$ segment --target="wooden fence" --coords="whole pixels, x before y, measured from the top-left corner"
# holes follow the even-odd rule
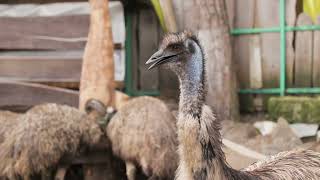
[[[234,61],[237,66],[237,74],[240,88],[251,88],[255,89],[264,88],[274,88],[279,87],[280,69],[280,33],[261,33],[263,34],[242,35],[233,37],[233,49]],[[286,39],[286,87],[320,87],[320,55],[319,46],[320,36],[318,31],[299,31],[295,32],[287,32]],[[266,1],[254,0],[243,0],[239,1],[233,0],[227,0],[227,6],[229,15],[229,19],[231,28],[264,28],[279,27],[279,0],[270,0]],[[292,0],[286,0],[286,24],[289,26],[300,26],[316,24],[320,22],[312,22],[311,18],[302,12],[302,1]],[[264,109],[266,102],[266,96],[241,95],[240,100],[242,109],[251,111]]]
[[[237,75],[240,88],[272,88],[279,87],[280,67],[280,33],[261,33],[263,34],[242,35],[233,37],[233,56],[237,69]],[[161,29],[156,16],[152,8],[140,6],[132,9],[136,10],[132,13],[132,72],[133,88],[136,90],[155,90],[160,88],[164,91],[170,89],[176,97],[177,85],[177,81],[174,76],[170,75],[168,71],[162,70],[156,72],[146,71],[144,63],[147,59],[157,47],[162,35]],[[300,31],[298,32],[287,32],[286,39],[287,46],[286,51],[286,79],[287,87],[320,87],[320,51],[318,51],[320,44],[320,32],[316,31]],[[231,28],[266,28],[279,26],[279,0],[226,0],[229,16]],[[286,0],[286,23],[288,26],[317,24],[320,22],[312,22],[310,18],[302,13],[302,0]],[[266,104],[268,95],[240,95],[240,101],[242,110],[250,111],[263,110]],[[43,47],[44,40],[27,44],[28,40],[21,43],[14,43],[15,45],[20,44],[31,46]],[[68,61],[68,62],[77,64],[66,65],[65,68],[77,66],[80,66],[79,61]],[[13,37],[9,30],[7,30],[3,39]],[[71,78],[79,79],[79,72],[73,72]],[[0,42],[0,45],[12,45],[9,40]],[[68,44],[68,46],[83,46],[84,44],[80,42],[76,44]],[[57,47],[66,46],[63,44],[50,44]],[[49,2],[45,0],[32,0],[38,2]],[[16,0],[16,2],[25,2],[28,0]],[[57,25],[60,22],[52,19]],[[45,66],[56,66],[52,63]],[[88,30],[79,28],[79,31]],[[0,72],[7,72],[4,69]],[[41,21],[41,17],[36,20]],[[80,32],[79,33],[84,34],[87,32]],[[29,72],[34,74],[39,72]],[[3,20],[2,23],[8,23]],[[61,76],[65,73],[59,73]],[[67,18],[75,18],[73,17],[64,17]]]

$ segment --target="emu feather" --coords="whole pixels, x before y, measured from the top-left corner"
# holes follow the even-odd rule
[[[18,118],[20,114],[8,111],[0,111],[0,145],[3,142],[8,133],[12,131],[14,127],[17,123],[17,118]]]
[[[42,172],[48,168],[55,166],[64,155],[75,155],[82,144],[92,145],[98,142],[102,134],[102,133],[97,124],[93,122],[94,120],[83,114],[74,108],[63,105],[49,104],[45,104],[43,105],[35,106],[27,112],[17,117],[17,122],[11,132],[6,134],[6,136],[2,144],[0,144],[0,176],[8,177],[9,179],[13,179],[17,177],[28,177],[33,174]]]
[[[170,179],[173,177],[178,165],[177,144],[177,137],[175,132],[176,128],[175,124],[176,120],[163,102],[155,98],[149,97],[139,97],[131,100],[122,107],[119,110],[115,116],[111,120],[107,128],[107,134],[112,143],[112,149],[114,154],[126,161],[127,169],[127,175],[129,180],[135,179],[135,171],[136,167],[141,167],[145,175],[155,178],[166,179],[166,178]]]

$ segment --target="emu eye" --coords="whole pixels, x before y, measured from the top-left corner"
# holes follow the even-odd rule
[[[173,44],[173,46],[172,44],[170,48],[173,50],[178,50],[180,47],[181,46],[177,44]]]

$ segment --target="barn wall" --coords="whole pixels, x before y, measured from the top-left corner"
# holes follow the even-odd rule
[[[87,0],[1,0],[1,4],[12,4],[27,3],[48,3],[63,2],[83,2]]]

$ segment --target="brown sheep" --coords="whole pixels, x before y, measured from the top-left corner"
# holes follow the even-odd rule
[[[16,125],[10,133],[9,132],[0,147],[0,175],[13,179],[20,176],[21,177],[28,178],[31,174],[39,173],[57,164],[63,155],[75,155],[82,143],[92,145],[98,142],[102,134],[101,130],[96,123],[92,123],[93,119],[92,119],[78,111],[77,109],[63,105],[49,104],[36,106],[17,118],[18,123]]]
[[[178,162],[177,147],[177,143],[175,119],[165,104],[161,101],[155,98],[149,97],[138,97],[130,101],[120,108],[116,115],[112,118],[107,127],[107,134],[111,142],[113,153],[122,159],[126,162],[127,174],[128,180],[134,180],[137,166],[141,167],[144,174],[148,176],[151,176],[150,179],[173,179]]]

